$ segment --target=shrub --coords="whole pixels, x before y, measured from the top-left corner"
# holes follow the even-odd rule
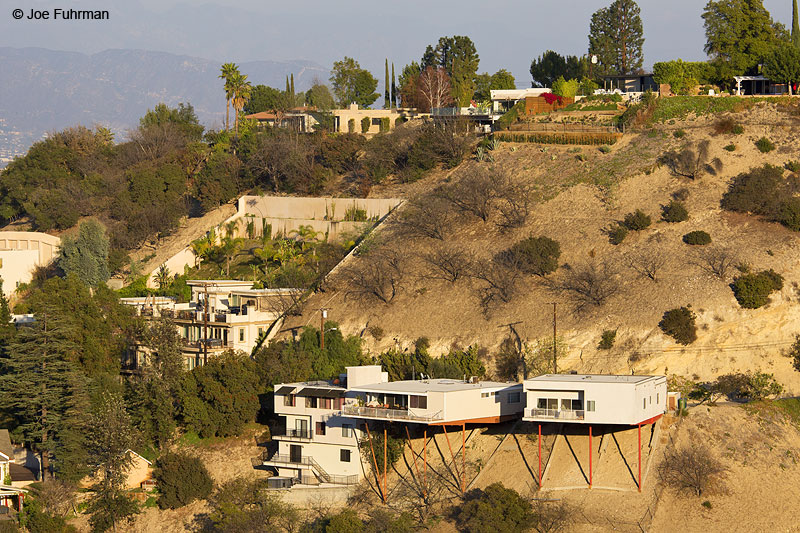
[[[355,133],[355,119],[352,118],[348,120],[348,133]]]
[[[761,137],[755,144],[759,151],[763,153],[767,153],[772,151],[775,149],[775,145],[770,140],[765,137]]]
[[[687,307],[682,307],[665,312],[659,325],[663,332],[672,337],[680,344],[687,345],[692,343],[697,338],[696,331],[696,315]]]
[[[684,221],[688,219],[688,211],[683,203],[674,199],[668,204],[662,206],[662,220],[666,222],[675,223]]]
[[[791,196],[792,188],[783,178],[783,168],[771,165],[765,165],[761,167],[752,169],[735,177],[728,189],[723,195],[720,205],[725,209],[731,211],[761,215],[773,220],[777,219],[780,207],[786,198]]]
[[[665,453],[663,460],[658,469],[659,477],[669,486],[678,491],[686,491],[699,496],[711,489],[725,478],[726,470],[723,466],[711,453],[705,445],[694,445],[681,449],[669,447]]]
[[[604,350],[608,350],[612,348],[614,344],[617,332],[616,330],[604,330],[601,335],[601,339],[598,345],[598,349]]]
[[[620,224],[615,225],[617,226],[610,228],[612,229],[607,230],[609,237],[609,242],[614,245],[618,245],[622,243],[626,237],[629,231],[628,228]]]
[[[475,489],[469,492],[465,497],[465,501],[457,511],[456,518],[461,530],[476,533],[514,533],[525,530],[533,526],[536,518],[530,503],[518,493],[512,489],[505,488],[501,483],[494,483],[483,490]]]
[[[794,231],[800,231],[800,198],[792,197],[782,203],[780,208],[779,217],[781,224]]]
[[[737,148],[735,144],[731,143],[731,144],[725,146],[724,149],[727,151],[732,152],[736,150]]]
[[[395,119],[395,127],[399,126],[407,122],[407,118],[403,116],[400,116]]]
[[[770,293],[783,289],[783,277],[779,274],[770,269],[756,273],[747,273],[737,278],[731,286],[735,296],[741,307],[751,309],[759,308],[768,303]]]
[[[630,230],[635,231],[639,231],[645,229],[651,225],[651,217],[643,212],[642,210],[637,210],[624,216],[623,225]]]
[[[800,173],[800,161],[796,161],[792,160],[794,161],[789,161],[785,164],[785,168],[791,172],[796,173]]]
[[[706,245],[711,243],[711,239],[710,235],[706,232],[701,230],[697,230],[688,233],[683,236],[683,242],[690,245]]]
[[[384,457],[384,437],[383,432],[373,431],[371,436],[364,435],[359,444],[361,455],[373,469],[377,462],[377,468],[379,472],[383,473]],[[386,457],[388,470],[402,457],[405,444],[405,439],[401,437],[395,437],[387,433],[386,446],[387,453]],[[373,450],[374,452],[374,463],[373,460]]]
[[[737,124],[731,129],[731,133],[735,135],[740,135],[744,133],[744,129],[742,125]]]
[[[388,117],[382,117],[380,120],[380,131],[383,132],[388,132],[390,129],[390,118]]]
[[[366,134],[369,130],[371,125],[371,119],[368,117],[364,117],[361,121],[361,130],[362,134]]]
[[[674,137],[679,139],[685,137],[686,133],[685,130],[681,129],[677,130],[673,133],[673,135]]]
[[[730,134],[734,129],[737,125],[735,121],[731,118],[724,118],[717,122],[714,126],[714,132],[717,134]]]
[[[611,147],[607,145],[603,145],[598,148],[601,153],[606,154],[611,152]]]
[[[507,250],[498,254],[497,261],[507,266],[517,268],[522,271],[533,275],[544,276],[555,271],[558,267],[558,260],[561,254],[559,242],[547,237],[535,237],[531,236],[515,244]]]
[[[553,285],[554,289],[567,294],[573,299],[576,305],[576,310],[580,311],[590,306],[602,307],[606,300],[618,292],[620,287],[617,278],[617,271],[614,265],[607,263],[598,264],[591,262],[586,264],[571,266],[566,272],[561,282]]]
[[[207,499],[213,488],[213,482],[205,466],[199,458],[175,453],[169,453],[157,459],[154,474],[157,481],[160,495],[157,503],[161,509],[175,509],[186,505],[197,499]]]

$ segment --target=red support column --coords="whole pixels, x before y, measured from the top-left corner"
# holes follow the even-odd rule
[[[638,482],[638,490],[640,493],[642,489],[641,470],[641,464],[642,460],[641,451],[641,424],[638,424]]]
[[[387,441],[387,430],[385,425],[384,427],[384,463],[383,484],[383,488],[384,498],[386,501],[387,489],[387,450],[388,446]]]
[[[465,492],[466,484],[465,456],[465,423],[462,423],[462,494]]]
[[[591,489],[592,483],[592,432],[592,428],[590,424],[589,427],[589,486]]]
[[[539,472],[538,470],[539,478],[539,490],[542,486],[542,448],[541,444],[542,440],[541,423],[538,423],[538,454]]]
[[[427,490],[427,425],[423,433],[424,438],[423,449],[424,461],[423,482]]]

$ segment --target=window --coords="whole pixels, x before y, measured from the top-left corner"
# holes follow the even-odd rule
[[[295,405],[295,395],[291,394],[284,396],[284,406],[289,406],[294,407]]]
[[[341,449],[340,452],[340,461],[343,462],[350,462],[351,458],[351,450],[347,449]]]
[[[537,408],[542,409],[546,409],[547,407],[547,399],[543,398],[538,398],[537,407]]]
[[[646,409],[646,405],[647,399],[645,398],[643,398],[643,409]]]
[[[489,397],[489,393],[481,393],[481,397],[483,398],[487,398]]]
[[[572,405],[572,410],[581,410],[582,408],[581,401],[579,400],[573,400],[571,401]]]
[[[347,438],[349,438],[353,436],[353,425],[351,424],[342,424],[342,437]]]
[[[381,119],[379,118],[372,118],[371,120],[371,124],[374,125],[380,126],[381,124]]]
[[[239,328],[239,342],[245,342],[245,329],[243,328]]]
[[[263,334],[263,328],[261,327],[259,327],[257,331],[258,331],[258,337],[260,338]]]
[[[409,403],[411,408],[427,409],[427,396],[419,396],[411,395]]]
[[[317,408],[317,398],[315,397],[306,397],[306,400],[305,404],[306,408]]]
[[[661,393],[657,393],[657,404],[660,403],[660,398],[659,400],[660,394]]]
[[[561,399],[561,410],[572,410],[572,401],[568,399]]]
[[[587,400],[586,403],[586,410],[592,412],[596,411],[595,410],[595,401],[591,400]]]
[[[508,394],[508,403],[519,403],[520,401],[520,392],[512,392]]]
[[[327,409],[332,409],[332,399],[330,398],[320,398],[320,408]]]
[[[326,426],[325,422],[316,422],[315,429],[317,435],[323,435],[323,437],[326,433]]]

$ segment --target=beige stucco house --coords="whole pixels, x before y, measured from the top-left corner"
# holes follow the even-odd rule
[[[3,281],[3,291],[6,296],[11,295],[20,284],[31,282],[33,271],[38,267],[47,265],[56,258],[61,241],[59,237],[39,232],[13,231],[0,231],[0,277]]]

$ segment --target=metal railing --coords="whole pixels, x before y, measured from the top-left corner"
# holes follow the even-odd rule
[[[183,320],[195,320],[197,314],[196,311],[186,310],[178,310],[176,314],[176,318]]]
[[[274,436],[279,437],[293,438],[304,439],[313,439],[313,434],[312,430],[308,429],[297,429],[287,428],[283,434],[277,434]]]
[[[264,462],[271,462],[283,464],[293,465],[297,465],[312,466],[313,459],[310,457],[300,457],[299,460],[292,460],[297,458],[293,458],[289,455],[283,454],[275,454],[268,458],[268,452],[265,452],[263,457]]]
[[[409,420],[424,421],[443,420],[443,411],[426,415],[416,414],[409,410],[369,407],[354,405],[345,405],[343,408],[343,414],[352,416],[393,420]]]
[[[567,420],[583,420],[585,416],[585,410],[564,410],[552,409],[532,408],[530,411],[530,416],[537,418],[547,418]]]

